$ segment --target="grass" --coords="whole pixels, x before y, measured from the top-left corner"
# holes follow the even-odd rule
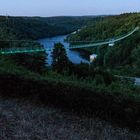
[[[97,116],[103,119],[117,123],[119,125],[123,125],[129,127],[133,129],[140,130],[140,92],[140,88],[136,88],[133,86],[128,86],[124,84],[113,83],[109,86],[101,85],[96,85],[95,81],[79,80],[74,77],[64,76],[54,73],[49,72],[43,75],[38,74],[34,72],[30,71],[23,67],[15,64],[8,59],[7,61],[0,60],[1,67],[0,68],[0,86],[3,88],[0,88],[0,94],[9,97],[21,97],[19,98],[26,97],[35,98],[41,101],[45,104],[54,106],[60,108],[62,108],[68,111],[69,110],[82,115],[91,116],[95,113],[100,112]]]
[[[72,113],[64,112],[62,110],[44,106],[36,104],[37,105],[31,104],[31,102],[27,100],[13,99],[8,99],[0,97],[0,139],[5,140],[94,140],[92,139],[99,140],[121,140],[119,139],[128,140],[132,140],[130,139],[136,140],[140,139],[140,135],[134,133],[129,131],[129,130],[112,126],[108,123],[104,121],[99,120],[99,119],[76,116]]]

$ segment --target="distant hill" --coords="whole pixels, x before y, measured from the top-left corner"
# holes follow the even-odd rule
[[[91,48],[87,49],[89,52],[98,54],[98,57],[96,61],[97,66],[104,66],[113,68],[117,69],[121,69],[121,73],[125,73],[127,75],[128,73],[132,75],[140,76],[140,31],[127,38],[119,43],[115,44],[115,46],[111,48],[107,46],[101,46],[97,48]],[[127,33],[133,29],[138,26],[140,27],[140,13],[126,13],[120,15],[104,17],[101,20],[89,22],[87,26],[75,34],[70,35],[68,38],[71,41],[91,41],[96,42],[111,38],[117,37],[123,35]]]
[[[124,14],[118,15],[104,17],[100,20],[92,21],[89,22],[87,26],[76,34],[71,36],[71,40],[75,40],[92,41],[102,40],[116,36],[121,35],[125,33],[126,33],[132,29],[137,26],[140,26],[140,13],[128,13]]]
[[[35,39],[46,37],[50,37],[52,36],[59,35],[68,34],[87,24],[89,22],[97,19],[98,21],[98,17],[90,17],[92,16],[84,17],[50,17],[46,18],[40,17],[7,17],[1,16],[0,19],[0,25],[1,33],[3,30],[3,32],[7,30],[8,29],[10,33],[9,32],[10,37],[12,34],[17,36],[18,38]]]

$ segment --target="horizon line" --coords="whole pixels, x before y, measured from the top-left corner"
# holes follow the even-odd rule
[[[56,15],[52,16],[54,15],[50,16],[46,16],[32,15],[33,16],[29,15],[12,15],[5,13],[7,14],[0,14],[0,16],[2,16],[7,17],[5,16],[12,17],[37,17],[44,18],[59,17],[92,17],[96,16],[94,17],[103,16],[116,16],[114,15],[118,16],[116,15],[130,14],[136,14],[140,13],[140,12],[121,12],[123,13],[111,14],[95,14],[91,15],[93,14],[85,15]]]

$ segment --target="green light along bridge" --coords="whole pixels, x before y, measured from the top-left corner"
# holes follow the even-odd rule
[[[66,47],[66,49],[70,49],[85,48],[94,47],[104,45],[114,46],[115,43],[120,41],[130,36],[140,29],[139,27],[137,27],[130,32],[125,35],[123,35],[123,36],[112,39],[108,39],[104,41],[95,43],[93,42],[88,42],[88,44],[72,45],[70,43],[69,47]],[[28,48],[24,47],[26,48],[20,47],[22,48],[14,48],[10,47],[12,48],[1,48],[0,50],[0,54],[2,55],[15,54],[30,53],[45,52],[52,51],[53,48],[45,48],[41,47],[37,48],[39,47],[30,48],[30,47]],[[36,42],[37,44],[37,41],[21,40],[0,40],[0,42],[14,42],[12,43],[16,42],[20,42],[19,43],[23,42],[28,43],[28,42],[32,43]],[[74,42],[68,42],[71,43],[78,43],[76,42],[80,43],[80,41],[76,41]],[[82,43],[86,43],[85,41],[81,41]]]
[[[14,43],[19,43],[19,44],[24,42],[25,43],[38,43],[37,41],[33,40],[0,40],[0,42],[10,42],[8,43],[12,45],[9,45],[13,47],[7,48],[0,48],[0,55],[6,55],[15,54],[30,53],[35,53],[39,52],[37,53],[44,52],[49,52],[53,50],[53,48],[48,48],[50,47],[46,48],[42,47],[44,46],[40,47],[36,47],[38,46],[32,47],[17,47],[13,46],[16,44]],[[30,44],[27,45],[30,46]]]
[[[7,54],[14,54],[27,53],[32,53],[39,52],[43,52],[46,50],[44,49],[39,48],[41,49],[37,48],[39,49],[34,49],[20,48],[16,48],[14,49],[2,49],[0,50],[0,54],[6,55]]]
[[[140,29],[139,27],[137,27],[130,32],[125,35],[123,35],[123,36],[112,39],[108,39],[105,41],[94,43],[95,42],[90,42],[87,44],[74,45],[70,45],[70,47],[68,48],[72,49],[83,48],[87,48],[99,46],[104,45],[114,46],[115,44],[116,43],[130,36]],[[75,43],[79,42],[79,43],[83,41],[79,41],[75,42],[72,43]]]
[[[17,54],[28,53],[34,53],[41,52],[45,52],[45,49],[42,47],[17,47],[13,46],[16,44],[14,44],[15,42],[18,43],[24,43],[22,42],[28,43],[37,43],[37,41],[22,40],[0,40],[0,42],[9,42],[9,44],[12,44],[10,45],[15,47],[7,48],[0,48],[0,54],[3,55]],[[31,44],[27,44],[29,45]]]

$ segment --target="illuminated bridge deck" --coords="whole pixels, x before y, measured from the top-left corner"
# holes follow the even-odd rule
[[[13,49],[14,48],[10,49],[2,49],[0,50],[0,54],[4,55],[5,54],[17,54],[26,53],[30,53],[43,52],[46,50],[41,48],[36,49],[32,49],[22,48],[23,49],[19,48]]]
[[[105,40],[101,42],[95,42],[97,43],[89,42],[88,44],[84,44],[87,42],[81,41],[85,43],[83,44],[77,45],[73,45],[70,43],[79,43],[77,42],[70,42],[69,41],[70,45],[69,47],[66,47],[66,49],[71,49],[84,48],[95,47],[103,45],[111,44],[111,46],[114,46],[114,43],[116,43],[127,38],[132,35],[140,29],[139,27],[134,28],[132,31],[131,31],[128,33],[124,35],[119,37],[115,37],[112,39],[113,38]],[[51,51],[54,49],[52,48],[45,48],[45,50],[42,46],[42,48],[14,48],[10,47],[12,48],[2,49],[1,47],[0,52],[0,54],[4,55],[5,54],[14,54],[29,53],[42,52]],[[18,42],[24,42],[28,43],[26,42],[32,43],[37,41],[20,40],[5,40],[5,42],[13,42],[11,43]]]
[[[133,30],[126,34],[122,36],[118,37],[114,37],[113,39],[111,38],[101,42],[96,42],[98,43],[91,42],[87,44],[74,45],[70,45],[70,49],[85,48],[95,47],[98,46],[110,44],[113,44],[125,39],[132,35],[140,29],[140,27],[137,27],[133,29]],[[79,42],[75,42],[77,41],[73,42],[71,43],[81,43]],[[84,42],[83,40],[82,42]]]

